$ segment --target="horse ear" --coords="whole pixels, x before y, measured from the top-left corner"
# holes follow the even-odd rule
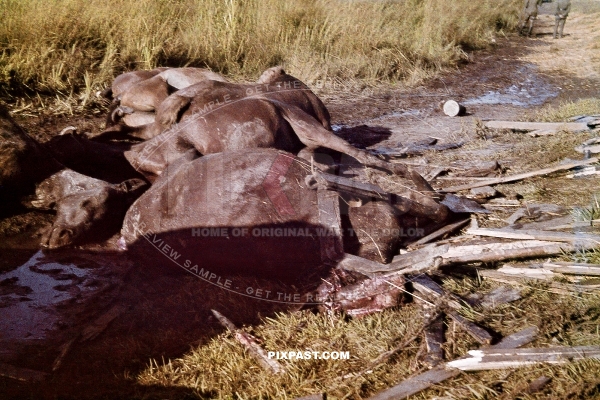
[[[129,179],[123,182],[118,185],[118,189],[126,193],[130,193],[135,192],[147,185],[147,184],[148,183],[141,179],[136,178],[130,179]]]

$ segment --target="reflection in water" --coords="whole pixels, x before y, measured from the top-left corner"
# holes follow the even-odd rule
[[[78,298],[84,292],[94,289],[93,285],[87,285],[90,269],[80,268],[73,264],[62,264],[55,261],[51,261],[39,250],[27,262],[13,270],[0,275],[0,341],[43,339],[47,330],[51,329],[59,320],[59,316],[54,307],[65,301]]]

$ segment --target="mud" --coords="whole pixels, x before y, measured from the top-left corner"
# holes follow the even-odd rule
[[[12,271],[0,275],[0,285],[5,290],[0,290],[0,308],[2,308],[2,318],[0,322],[0,341],[5,342],[19,340],[36,340],[45,339],[47,331],[56,330],[62,321],[60,314],[56,312],[56,307],[66,301],[83,301],[85,294],[98,288],[98,281],[93,277],[89,268],[79,267],[72,263],[68,264],[63,264],[48,260],[41,250],[33,255],[27,262]]]

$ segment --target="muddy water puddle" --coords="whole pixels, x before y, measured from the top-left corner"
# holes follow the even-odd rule
[[[560,89],[538,74],[535,67],[531,65],[526,65],[519,68],[515,71],[513,83],[507,87],[501,89],[488,91],[482,95],[464,100],[461,103],[468,106],[473,105],[510,105],[524,107],[538,106],[559,95]]]
[[[91,293],[99,287],[94,271],[99,266],[89,262],[76,264],[53,259],[38,250],[30,259],[23,264],[10,271],[0,274],[0,342],[18,342],[45,339],[48,332],[59,327],[62,322],[61,313],[56,309],[62,304],[81,301],[87,293]]]

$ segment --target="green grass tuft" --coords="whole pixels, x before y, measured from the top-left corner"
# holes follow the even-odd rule
[[[546,106],[535,112],[535,114],[526,118],[532,121],[551,122],[565,122],[572,117],[584,115],[595,115],[600,114],[600,98],[589,98],[572,101],[564,102],[557,107],[555,106]]]

